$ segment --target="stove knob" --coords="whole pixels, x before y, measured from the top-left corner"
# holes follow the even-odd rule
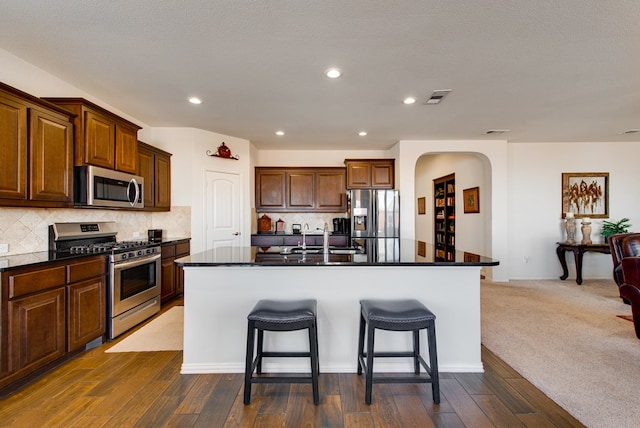
[[[144,255],[144,251],[142,250],[138,250],[137,254],[139,255],[137,256],[141,256]]]
[[[128,257],[127,253],[123,253],[121,256],[121,259],[124,260],[128,258]]]

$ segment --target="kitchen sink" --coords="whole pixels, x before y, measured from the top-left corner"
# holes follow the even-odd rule
[[[292,254],[322,254],[325,249],[321,246],[307,246],[306,248],[300,247],[295,247],[287,248],[279,254],[285,255]],[[329,254],[359,254],[364,252],[361,247],[329,247]]]

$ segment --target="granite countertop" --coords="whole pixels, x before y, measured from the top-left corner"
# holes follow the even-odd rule
[[[70,260],[99,255],[100,254],[80,254],[58,253],[46,251],[9,255],[0,257],[0,272],[12,269],[39,265],[67,260]],[[188,241],[192,238],[179,237],[174,238],[163,238],[161,241],[153,242],[162,245],[166,245]]]
[[[242,247],[238,248],[222,247],[194,254],[180,258],[175,261],[176,265],[189,267],[198,266],[315,266],[323,265],[330,266],[497,266],[499,261],[491,258],[456,250],[455,261],[448,261],[436,260],[434,256],[434,246],[426,244],[425,256],[416,255],[417,241],[409,240],[400,240],[400,256],[395,259],[380,260],[376,261],[370,254],[327,254],[325,258],[324,253],[292,254],[284,254],[277,250],[270,250],[264,251],[259,247]]]

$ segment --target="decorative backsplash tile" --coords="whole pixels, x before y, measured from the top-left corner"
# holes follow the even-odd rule
[[[118,231],[117,240],[147,239],[147,229],[163,229],[163,236],[170,237],[191,237],[191,206],[172,206],[170,212],[138,212],[111,210],[85,209],[5,208],[0,208],[0,243],[9,243],[9,251],[7,255],[28,253],[48,250],[48,226],[53,223],[62,222],[111,221],[116,221]]]

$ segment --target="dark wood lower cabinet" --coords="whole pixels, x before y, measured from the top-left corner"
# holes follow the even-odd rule
[[[106,326],[106,260],[103,255],[64,262],[53,262],[40,267],[26,267],[0,272],[1,285],[0,304],[1,323],[0,328],[0,389],[19,382],[41,369],[45,370],[63,360],[70,354],[84,349],[87,343],[104,335]]]
[[[68,308],[67,315],[67,352],[84,348],[87,343],[96,338],[101,336],[105,331],[106,321],[105,307],[106,293],[106,282],[104,276],[71,285],[67,287]]]
[[[161,302],[165,303],[174,298],[184,293],[184,272],[182,267],[174,266],[174,261],[178,258],[186,256],[190,254],[190,241],[183,241],[183,242],[164,244],[162,247],[161,274]]]
[[[9,301],[8,305],[9,363],[8,368],[10,372],[30,372],[51,362],[65,355],[65,288],[61,287],[56,289]]]

